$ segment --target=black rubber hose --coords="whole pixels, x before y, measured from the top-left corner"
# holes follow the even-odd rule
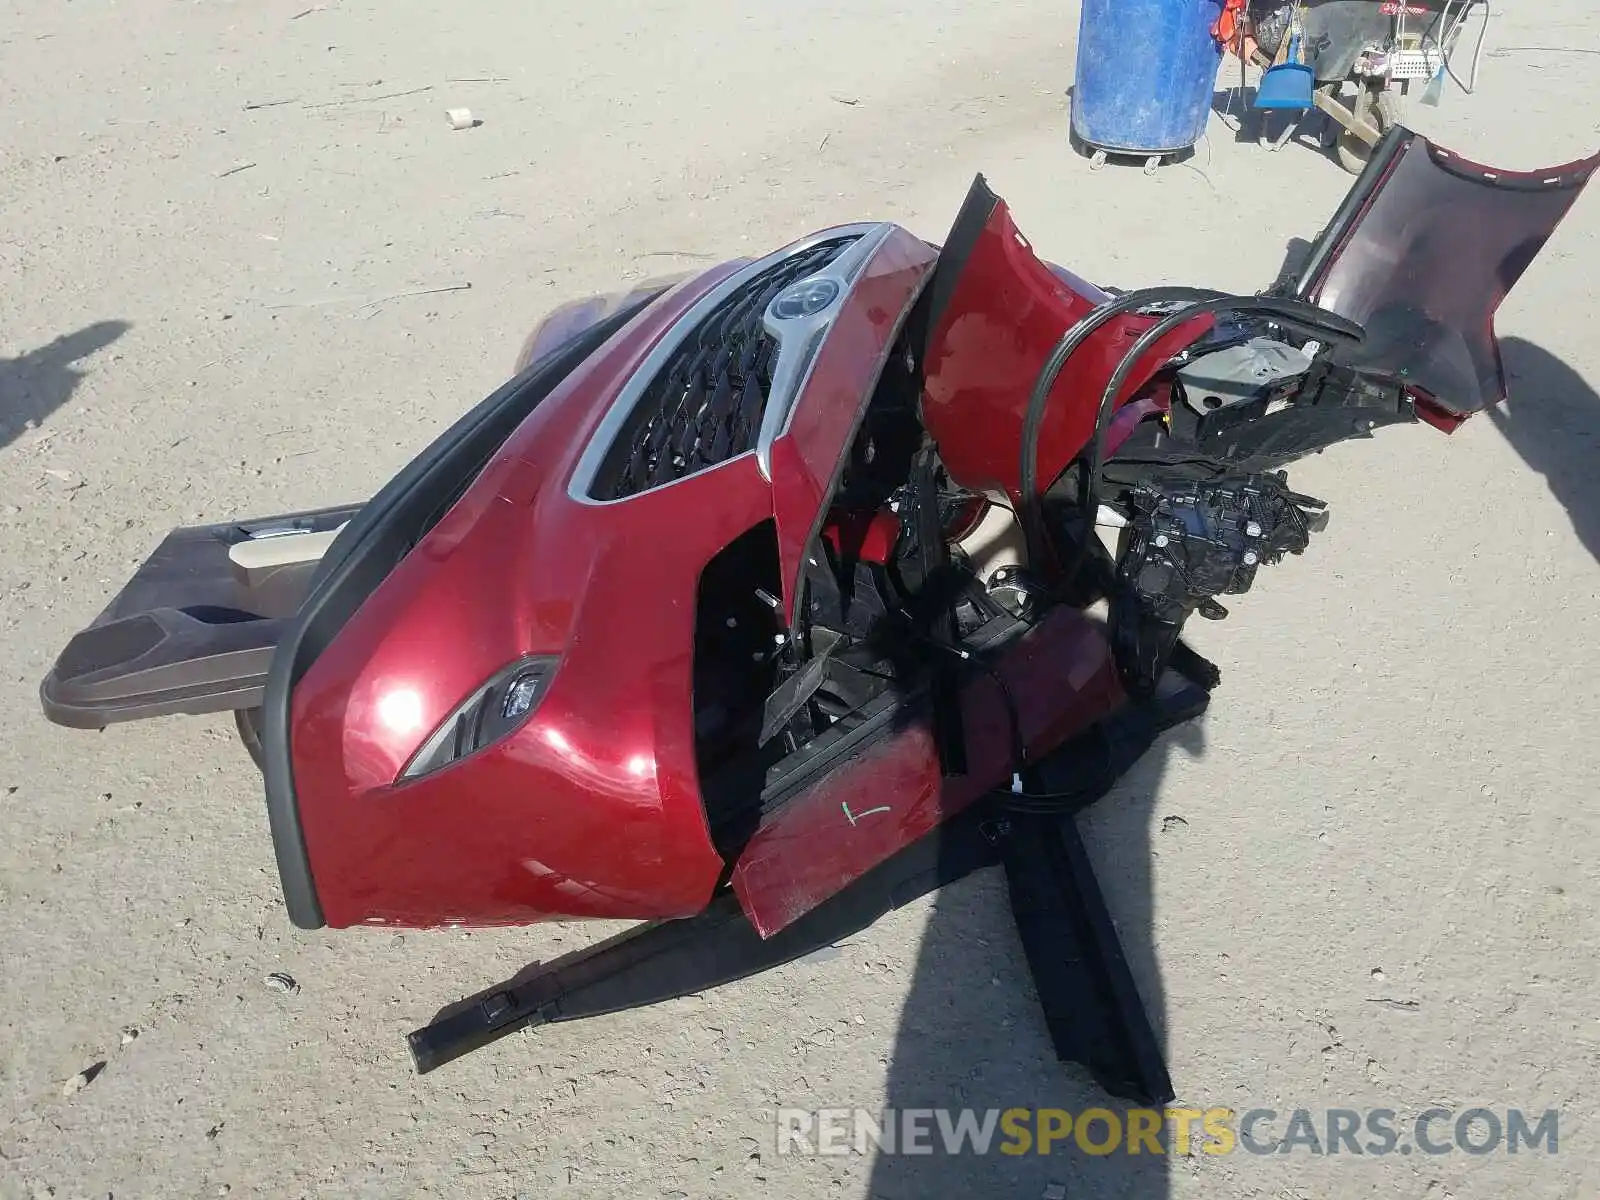
[[[1030,561],[1040,565],[1045,561],[1046,549],[1041,511],[1042,499],[1038,485],[1038,440],[1048,398],[1066,362],[1092,334],[1117,317],[1152,304],[1211,300],[1224,294],[1213,290],[1171,286],[1135,290],[1102,303],[1064,333],[1043,365],[1030,394],[1024,418],[1020,450],[1019,485],[1022,505],[1021,518]],[[1093,514],[1088,514],[1092,529]]]
[[[1072,565],[1064,577],[1064,585],[1074,580],[1087,556],[1093,529],[1104,455],[1104,438],[1114,401],[1134,369],[1151,348],[1178,327],[1197,317],[1225,312],[1261,316],[1311,337],[1359,343],[1366,339],[1363,326],[1304,301],[1282,298],[1215,295],[1211,298],[1189,305],[1159,320],[1129,347],[1110,377],[1100,399],[1089,445],[1089,462],[1080,475],[1080,504],[1089,526],[1075,553]]]
[[[1355,342],[1364,340],[1365,330],[1358,324],[1304,302],[1278,298],[1233,296],[1213,290],[1174,286],[1141,289],[1104,302],[1062,335],[1036,378],[1025,413],[1020,450],[1019,478],[1024,532],[1032,561],[1042,562],[1045,551],[1037,476],[1037,442],[1048,397],[1067,360],[1093,333],[1118,316],[1155,304],[1181,303],[1185,306],[1159,321],[1136,340],[1118,363],[1101,397],[1090,441],[1091,461],[1080,477],[1080,500],[1087,526],[1067,579],[1075,577],[1087,552],[1093,530],[1107,419],[1114,401],[1134,367],[1152,347],[1174,329],[1198,316],[1228,311],[1260,314],[1312,336]],[[1055,812],[1079,800],[1083,793],[1022,793],[1014,781],[1028,761],[1015,701],[999,672],[988,669],[1001,688],[1013,744],[1013,790],[996,792],[1015,811]]]
[[[1305,302],[1258,297],[1230,296],[1217,290],[1177,286],[1163,286],[1135,290],[1104,302],[1063,334],[1036,378],[1025,412],[1020,451],[1019,480],[1024,534],[1032,561],[1042,562],[1046,550],[1043,532],[1040,491],[1038,487],[1038,439],[1048,397],[1067,360],[1093,333],[1118,316],[1155,304],[1187,302],[1184,320],[1208,310],[1195,306],[1226,300],[1230,302],[1210,311],[1244,310],[1248,306],[1266,306],[1283,323],[1311,331],[1312,336],[1324,334],[1359,342],[1365,335],[1360,326]],[[1143,348],[1129,351],[1121,365],[1137,362],[1154,342],[1185,321],[1179,319],[1166,327],[1160,336],[1135,344]],[[1103,441],[1106,404],[1097,418],[1094,437]],[[1092,524],[1094,514],[1086,509],[1085,518]],[[1110,393],[1113,398],[1122,385],[1120,381]],[[1080,498],[1087,493],[1080,483]]]

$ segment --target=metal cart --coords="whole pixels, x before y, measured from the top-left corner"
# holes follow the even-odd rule
[[[1432,101],[1448,76],[1469,93],[1473,90],[1490,16],[1486,0],[1249,0],[1250,25],[1257,46],[1253,61],[1264,70],[1271,66],[1287,42],[1291,26],[1299,20],[1302,58],[1314,71],[1313,107],[1327,118],[1322,141],[1347,171],[1358,175],[1383,135],[1401,119],[1404,103],[1415,85],[1426,88]],[[1469,15],[1482,15],[1469,78],[1455,71],[1455,54]],[[1309,109],[1293,115],[1275,138],[1262,137],[1278,149],[1302,126]]]

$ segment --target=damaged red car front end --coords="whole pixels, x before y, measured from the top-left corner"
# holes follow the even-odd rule
[[[762,526],[773,526],[780,567],[796,572],[830,478],[890,347],[934,263],[935,252],[900,229],[884,226],[820,234],[757,263],[720,268],[679,285],[643,310],[548,394],[295,683],[289,717],[293,788],[319,904],[328,923],[510,924],[556,916],[679,917],[703,909],[724,871],[701,799],[696,756],[694,674],[697,597],[703,574],[720,552]],[[732,417],[696,466],[639,462],[635,446],[656,436],[638,417],[661,399],[651,393],[687,359],[731,353],[770,354],[770,363],[732,364],[712,379],[704,403],[733,409],[763,369],[771,375],[763,408]],[[705,323],[759,322],[768,303],[794,275],[837,282],[843,294],[821,342],[810,328],[733,348],[706,345]],[[501,706],[494,737],[487,735],[483,705]],[[532,680],[526,700],[515,695],[517,679]]]
[[[52,721],[89,728],[150,716],[231,711],[262,772],[285,902],[295,925],[506,925],[573,916],[655,920],[644,940],[722,931],[702,970],[641,983],[629,1003],[710,985],[791,957],[984,860],[1009,820],[1072,812],[1103,792],[1161,729],[1201,709],[1219,674],[1180,638],[1189,615],[1225,616],[1219,597],[1249,590],[1260,567],[1301,551],[1326,519],[1321,502],[1289,491],[1283,466],[1336,442],[1420,418],[1447,430],[1504,396],[1494,313],[1585,186],[1600,157],[1528,174],[1487,170],[1399,129],[1386,139],[1299,269],[1257,297],[1171,287],[1121,294],[1040,259],[980,176],[940,245],[886,222],[827,229],[765,256],[564,306],[529,336],[513,379],[460,420],[372,499],[343,508],[177,530],[60,658],[40,693]],[[583,1007],[564,983],[505,993],[424,1054],[430,1064],[527,1020],[625,1007],[610,978]],[[958,828],[973,834],[972,854],[916,858]],[[630,971],[659,951],[622,947]]]

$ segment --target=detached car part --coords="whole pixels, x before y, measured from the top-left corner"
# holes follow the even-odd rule
[[[564,306],[527,339],[514,378],[468,413],[363,505],[174,530],[89,628],[72,638],[40,689],[47,718],[80,729],[157,716],[231,711],[263,778],[287,914],[297,927],[509,925],[576,917],[639,919],[635,933],[475,998],[411,1040],[421,1070],[527,1023],[614,1011],[738,978],[837,940],[896,904],[980,866],[1001,863],[1058,1050],[1120,1093],[1158,1102],[1172,1091],[1075,832],[1072,815],[1105,792],[1161,731],[1202,711],[1220,674],[1181,641],[1190,614],[1217,618],[1268,562],[1305,550],[1325,511],[1289,488],[1284,464],[1333,443],[1420,418],[1446,431],[1505,395],[1493,313],[1587,183],[1600,157],[1534,173],[1491,172],[1398,129],[1384,141],[1298,274],[1258,297],[1179,287],[1114,294],[1040,259],[980,176],[941,246],[887,222],[826,229],[766,255]]]

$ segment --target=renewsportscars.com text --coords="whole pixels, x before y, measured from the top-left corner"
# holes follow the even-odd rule
[[[1429,1108],[1409,1117],[1385,1108],[1270,1109],[1191,1108],[1113,1110],[1095,1107],[1077,1112],[1055,1108],[965,1109],[778,1109],[775,1146],[779,1154],[844,1155],[854,1153],[963,1155],[1079,1153],[1089,1155],[1287,1154],[1364,1156],[1529,1153],[1553,1155],[1559,1152],[1559,1111]]]

